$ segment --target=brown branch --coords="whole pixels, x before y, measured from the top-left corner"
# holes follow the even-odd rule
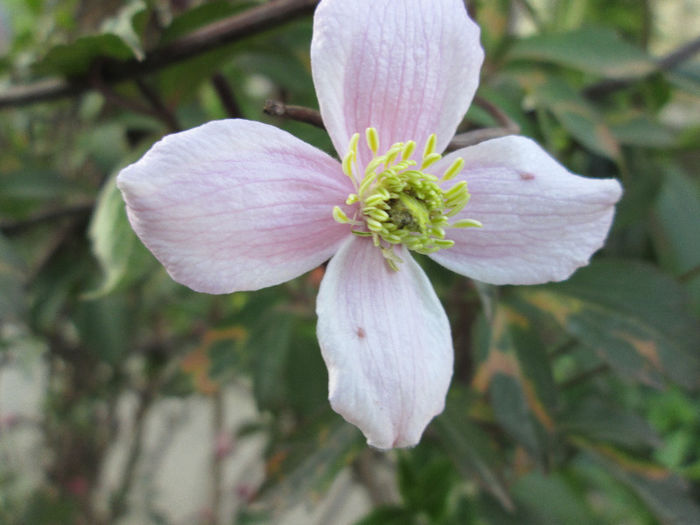
[[[691,281],[700,274],[700,265],[698,265],[684,273],[678,277],[678,280],[683,283],[686,283]]]
[[[511,135],[517,133],[511,128],[503,128],[497,127],[495,128],[484,128],[466,132],[456,135],[448,145],[446,149],[448,152],[475,145],[490,139]]]
[[[559,387],[560,390],[565,390],[581,384],[586,382],[596,376],[606,372],[610,369],[609,365],[605,364],[601,364],[583,372],[563,382]]]
[[[267,100],[263,108],[263,112],[268,115],[307,123],[324,130],[325,128],[320,112],[311,108],[292,105],[287,105],[279,101]]]
[[[451,151],[476,144],[494,138],[515,134],[519,133],[519,126],[490,102],[481,99],[480,103],[484,105],[486,110],[493,114],[496,119],[506,126],[494,128],[485,128],[471,131],[456,135],[447,147],[445,151]],[[285,104],[279,101],[267,100],[262,111],[268,115],[307,123],[325,130],[320,112],[311,108]]]
[[[165,104],[157,92],[142,78],[136,78],[135,82],[140,92],[149,103],[153,112],[167,127],[172,132],[181,131],[181,128],[173,111],[170,110]]]
[[[229,83],[224,75],[220,73],[217,73],[212,76],[211,81],[214,88],[227,114],[231,118],[241,118],[243,115],[234,93]]]
[[[102,95],[108,103],[110,103],[132,112],[149,116],[158,120],[162,120],[162,115],[156,110],[138,100],[123,96],[112,89],[112,86],[104,81],[98,68],[92,68],[90,75],[90,79],[91,87]]]
[[[183,61],[219,47],[236,42],[246,37],[272,29],[299,17],[312,13],[319,0],[275,0],[213,23],[168,44],[148,52],[143,60],[132,59],[124,61],[101,61],[100,68],[101,77],[105,83],[112,84],[147,75],[179,62]],[[27,85],[11,87],[0,94],[0,108],[15,107],[42,101],[46,101],[80,94],[94,88],[88,74],[69,80],[49,79]]]
[[[480,96],[474,96],[474,104],[480,107],[489,113],[498,123],[502,127],[511,130],[510,134],[516,134],[520,132],[520,128],[519,125],[497,106],[488,100]]]

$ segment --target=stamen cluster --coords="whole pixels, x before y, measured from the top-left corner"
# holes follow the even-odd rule
[[[366,131],[366,140],[373,157],[365,168],[362,180],[356,175],[357,167],[359,133],[354,134],[351,139],[347,155],[343,159],[343,172],[351,179],[356,190],[346,201],[347,205],[359,204],[355,215],[351,220],[339,206],[334,207],[333,214],[336,221],[353,225],[353,234],[372,237],[375,246],[381,249],[390,266],[397,271],[401,259],[393,252],[393,246],[401,244],[419,253],[429,254],[454,245],[454,241],[445,238],[445,228],[482,227],[478,220],[464,219],[450,223],[449,219],[461,211],[470,199],[466,181],[459,181],[446,191],[442,189],[440,184],[452,179],[462,170],[465,161],[461,158],[456,159],[440,178],[424,171],[443,157],[435,152],[436,136],[431,134],[425,146],[420,165],[412,157],[417,144],[413,141],[399,142],[391,146],[385,154],[379,155],[379,143],[377,130],[369,127]]]

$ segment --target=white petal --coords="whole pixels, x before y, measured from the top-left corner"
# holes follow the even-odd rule
[[[363,134],[366,128],[372,126],[378,129],[381,149],[385,150],[395,142],[415,140],[420,149],[431,132],[438,135],[437,151],[442,151],[450,140],[469,106],[477,87],[484,54],[479,42],[480,28],[468,17],[462,0],[324,0],[316,10],[311,50],[312,72],[325,125],[341,158],[345,155],[349,140],[356,131]]]
[[[212,122],[190,130],[168,136],[159,142],[140,160],[122,171],[117,182],[126,200],[128,216],[135,231],[175,280],[199,292],[218,293],[257,289],[289,280],[315,267],[331,256],[348,234],[348,226],[336,223],[332,216],[333,206],[344,202],[352,187],[341,171],[339,163],[321,151],[272,126],[243,120],[226,120]]]
[[[447,237],[455,240],[455,246],[430,255],[433,259],[455,272],[492,284],[533,284],[567,279],[576,269],[588,263],[593,253],[603,246],[614,215],[614,206],[621,196],[622,188],[617,180],[584,178],[569,172],[531,140],[523,137],[511,136],[492,140],[452,153],[436,164],[434,172],[439,173],[450,165],[457,156],[465,160],[465,170],[451,183],[466,179],[472,199],[455,219],[470,218],[483,222],[483,228],[449,229]]]
[[[443,308],[424,272],[405,250],[399,250],[403,263],[399,264],[399,271],[390,270],[380,251],[368,239],[352,238],[344,244],[330,262],[320,288],[317,305],[319,342],[329,373],[329,398],[333,408],[347,420],[361,429],[370,445],[383,449],[416,445],[430,419],[443,410],[445,397],[452,374],[453,353],[449,323]]]

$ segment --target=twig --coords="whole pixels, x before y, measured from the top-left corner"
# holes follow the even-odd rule
[[[700,265],[698,265],[693,268],[682,274],[678,278],[679,281],[685,283],[689,282],[699,275],[700,275]]]
[[[227,114],[231,118],[239,118],[243,116],[242,112],[231,87],[224,75],[220,73],[217,73],[212,76],[211,81],[214,88]]]
[[[132,59],[124,61],[101,61],[100,66],[101,77],[106,84],[112,84],[150,74],[169,66],[246,37],[272,29],[299,17],[311,14],[319,0],[274,0],[244,12],[213,23],[168,44],[148,52],[143,60]],[[13,107],[80,94],[94,88],[87,75],[68,80],[52,79],[10,88],[0,95],[0,108]]]
[[[211,468],[212,498],[211,503],[211,525],[219,525],[221,518],[221,504],[223,500],[223,465],[224,457],[219,449],[219,441],[224,431],[224,414],[225,410],[223,392],[217,391],[214,395],[212,400],[213,406],[213,419],[212,426],[214,441]]]
[[[319,128],[325,129],[323,121],[320,112],[311,108],[292,105],[287,105],[279,101],[267,100],[263,108],[263,112],[267,115],[294,120],[307,123]]]
[[[455,136],[445,150],[450,151],[477,144],[485,140],[519,133],[519,126],[506,115],[487,101],[481,101],[489,106],[485,107],[498,121],[504,123],[506,127],[486,128],[466,132]],[[304,122],[323,129],[324,127],[320,112],[311,108],[301,106],[287,105],[279,101],[267,100],[262,111],[272,116]]]
[[[565,390],[573,387],[583,383],[596,376],[609,370],[609,365],[605,364],[601,364],[586,371],[567,380],[560,385],[560,390]]]
[[[374,506],[380,506],[395,503],[395,500],[389,487],[377,478],[376,473],[374,452],[370,449],[366,449],[358,456],[352,464],[353,472],[357,480],[362,484]]]
[[[109,102],[120,107],[139,114],[147,115],[159,120],[161,119],[161,115],[155,110],[142,102],[120,95],[112,89],[112,86],[105,82],[100,72],[99,67],[93,67],[90,74],[90,82],[93,89],[97,91]]]
[[[446,149],[448,152],[475,145],[490,139],[506,136],[514,134],[513,128],[483,128],[456,135],[448,145]]]
[[[153,112],[167,127],[172,132],[176,132],[182,130],[173,111],[170,110],[165,104],[157,92],[141,78],[136,77],[135,82],[139,90],[144,97],[150,104]]]
[[[504,128],[509,129],[511,134],[516,134],[520,132],[520,126],[497,106],[488,100],[480,96],[474,96],[474,104],[485,110]]]
[[[575,338],[569,338],[561,344],[552,351],[549,355],[550,360],[553,360],[561,356],[568,354],[572,350],[577,347],[579,341]]]
[[[139,396],[139,403],[136,414],[134,418],[134,428],[125,467],[118,487],[112,497],[110,509],[110,522],[115,521],[124,514],[126,510],[127,498],[136,472],[136,468],[140,459],[142,450],[146,416],[150,409],[155,398],[155,389],[149,385]]]

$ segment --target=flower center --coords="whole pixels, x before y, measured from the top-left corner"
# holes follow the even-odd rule
[[[442,187],[445,182],[453,178],[462,170],[465,161],[461,158],[456,159],[440,178],[425,171],[443,157],[435,152],[436,136],[432,134],[426,143],[420,165],[412,158],[416,145],[414,141],[400,142],[393,145],[382,155],[378,155],[379,147],[378,134],[375,128],[367,128],[366,140],[373,157],[366,167],[362,179],[357,176],[357,165],[359,133],[352,136],[347,154],[343,160],[343,172],[351,179],[356,190],[346,201],[347,205],[359,204],[352,219],[337,205],[332,213],[336,221],[352,225],[352,233],[361,236],[371,237],[375,246],[381,250],[389,265],[396,271],[401,260],[392,250],[395,245],[404,244],[407,248],[423,254],[429,254],[454,245],[454,241],[445,238],[445,229],[451,227],[461,228],[482,226],[478,220],[466,219],[450,222],[450,218],[460,212],[470,199],[466,181],[458,182],[445,191]]]

